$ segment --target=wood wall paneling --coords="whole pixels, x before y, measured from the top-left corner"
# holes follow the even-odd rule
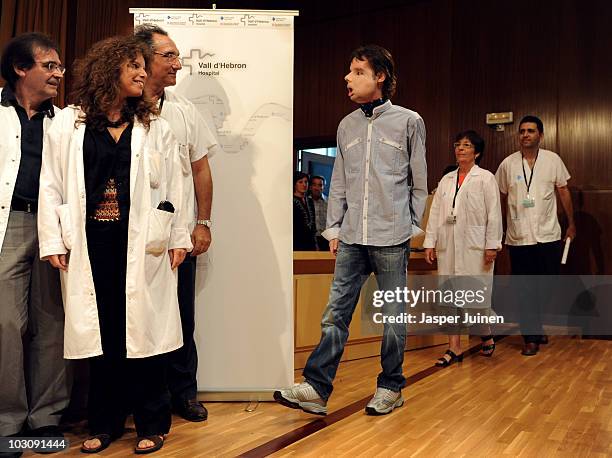
[[[575,217],[578,233],[568,260],[567,273],[612,274],[612,235],[610,231],[612,223],[612,60],[609,53],[612,48],[612,35],[609,31],[609,24],[612,17],[612,3],[602,0],[589,2],[587,9],[583,3],[570,0],[563,0],[557,4],[561,13],[559,41],[558,151],[566,163],[572,178],[569,183],[574,195]]]
[[[612,41],[609,27],[612,16],[612,3],[604,1],[589,2],[589,8],[585,8],[582,3],[565,0],[558,3],[563,16],[560,26],[564,33],[560,34],[559,64],[559,149],[572,175],[571,186],[612,190],[612,156],[611,152],[612,134],[612,60],[610,56]]]
[[[47,34],[56,42],[61,50],[65,49],[67,40],[69,0],[2,0],[1,4],[0,37],[0,49],[4,48],[5,44],[13,37],[23,33],[35,31]],[[61,83],[58,96],[54,102],[62,107],[66,85]],[[65,57],[61,51],[59,56],[66,63]],[[4,82],[0,77],[0,86],[4,86]]]
[[[347,99],[343,80],[351,50],[362,43],[373,42],[389,48],[395,56],[399,77],[398,92],[393,102],[420,112],[426,123],[430,189],[435,186],[444,167],[453,160],[450,144],[456,132],[469,128],[480,131],[487,144],[482,166],[494,172],[505,156],[517,149],[516,131],[520,117],[531,113],[539,115],[545,123],[545,147],[560,154],[572,175],[571,185],[580,224],[601,229],[600,244],[604,259],[612,258],[612,239],[608,232],[612,202],[612,60],[609,56],[612,38],[608,30],[612,11],[612,1],[593,0],[586,4],[577,0],[516,0],[510,4],[485,0],[381,0],[375,3],[363,0],[297,1],[230,0],[216,3],[219,8],[298,9],[301,15],[296,19],[294,126],[296,144],[334,142],[338,121],[356,107]],[[132,17],[128,13],[129,7],[210,7],[213,3],[181,0],[97,0],[88,2],[73,0],[2,0],[2,44],[15,34],[34,26],[45,28],[59,40],[64,39],[64,61],[70,66],[74,58],[82,56],[92,43],[108,36],[131,31]],[[513,111],[516,121],[503,132],[495,132],[484,124],[485,113],[494,111]],[[18,8],[31,8],[30,23],[16,17]],[[579,261],[573,268],[586,269],[587,263]],[[589,262],[589,269],[602,270],[596,262]],[[604,263],[604,272],[609,273],[612,268]],[[583,196],[579,207],[577,195]]]
[[[453,13],[453,38],[451,92],[451,135],[466,129],[474,129],[483,136],[486,146],[481,166],[494,172],[504,157],[518,149],[517,137],[518,123],[525,114],[536,114],[543,120],[545,127],[545,148],[556,150],[557,84],[558,13],[555,8],[550,9],[551,1],[534,2],[526,0],[512,2],[512,7],[500,8],[500,3],[481,0],[468,2],[462,2],[463,7],[455,6]],[[513,111],[516,123],[507,125],[505,132],[497,132],[485,124],[486,112]]]

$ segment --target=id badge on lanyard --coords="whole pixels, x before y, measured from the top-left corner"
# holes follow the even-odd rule
[[[531,208],[535,206],[535,199],[529,196],[531,195],[527,194],[526,198],[522,200],[522,206],[525,208]]]
[[[526,173],[524,165],[524,158],[522,155],[522,161],[521,161],[524,180],[527,188],[527,194],[526,198],[522,202],[522,206],[525,208],[533,208],[535,205],[535,199],[530,196],[530,189],[535,171],[535,167],[538,156],[539,150],[538,150],[532,167],[530,176],[528,181],[527,178]]]

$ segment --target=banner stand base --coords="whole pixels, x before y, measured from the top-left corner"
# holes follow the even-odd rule
[[[266,390],[264,391],[200,391],[197,396],[198,400],[206,402],[265,402],[274,401],[273,396],[274,390]]]

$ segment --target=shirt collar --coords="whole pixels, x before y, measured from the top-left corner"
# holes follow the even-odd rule
[[[390,100],[386,100],[383,104],[378,106],[374,108],[372,118],[376,118],[392,107],[392,104]]]
[[[2,90],[0,98],[0,104],[3,106],[8,107],[16,103],[16,98],[13,91],[7,86],[5,86]]]
[[[375,118],[381,113],[387,110],[391,106],[391,102],[385,98],[381,98],[367,103],[359,105],[365,116],[369,118]]]
[[[481,170],[478,164],[474,164],[474,165],[466,175],[466,177],[472,175],[480,175],[480,170]],[[459,169],[458,167],[454,170],[455,171],[449,172],[449,176],[453,177],[452,178],[452,179],[456,179],[458,172],[459,174]]]
[[[18,101],[13,90],[9,86],[5,86],[2,90],[0,97],[0,104],[6,107],[15,106],[20,106]],[[55,116],[54,109],[51,99],[47,99],[41,104],[39,108],[39,112],[43,112],[47,117],[52,118]]]

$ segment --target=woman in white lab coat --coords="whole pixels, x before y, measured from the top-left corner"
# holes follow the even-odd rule
[[[167,124],[157,117],[155,107],[144,98],[143,90],[146,79],[145,62],[149,57],[148,50],[132,38],[115,37],[96,43],[75,67],[74,103],[57,114],[56,121],[46,134],[43,155],[38,219],[41,257],[61,270],[66,318],[64,354],[66,358],[90,358],[89,424],[91,437],[82,444],[82,452],[98,453],[123,434],[126,415],[133,411],[137,435],[136,453],[148,453],[160,449],[171,422],[163,354],[181,347],[182,341],[175,270],[192,246],[182,211],[182,170],[177,145]]]
[[[501,249],[502,229],[501,210],[498,187],[493,174],[477,165],[482,158],[484,151],[484,141],[475,131],[465,131],[457,135],[453,146],[458,168],[442,177],[433,199],[429,216],[424,244],[426,261],[432,263],[437,256],[438,263],[438,275],[449,276],[447,285],[451,285],[455,292],[461,288],[468,290],[478,289],[483,290],[488,307],[477,311],[486,317],[490,312],[490,296],[494,263],[497,253]],[[435,365],[446,366],[463,359],[459,334],[450,334],[449,339],[449,348]],[[494,340],[489,327],[485,326],[487,336],[483,336],[482,355],[491,356],[495,348]],[[455,302],[459,324],[464,321],[464,312],[468,312],[471,307]]]

